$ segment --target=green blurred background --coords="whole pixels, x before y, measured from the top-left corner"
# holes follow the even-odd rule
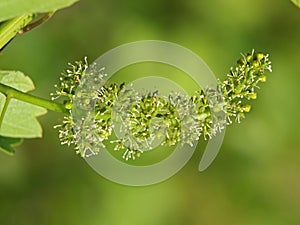
[[[47,98],[62,71],[66,68],[66,63],[83,58],[86,54],[91,62],[105,52],[121,44],[144,39],[158,39],[177,43],[190,49],[201,56],[220,79],[224,78],[230,67],[234,66],[241,53],[253,49],[269,53],[273,64],[273,72],[259,91],[258,99],[253,104],[252,111],[240,125],[234,125],[227,128],[224,142],[220,153],[212,165],[203,173],[197,171],[199,161],[203,152],[205,142],[201,142],[192,159],[180,172],[165,182],[147,187],[129,187],[116,184],[106,180],[95,172],[69,148],[60,146],[56,131],[52,127],[61,121],[61,115],[51,112],[39,118],[44,128],[44,135],[42,139],[26,140],[13,157],[0,153],[0,225],[67,224],[77,225],[85,224],[148,225],[179,224],[202,225],[300,225],[300,219],[300,138],[299,126],[300,72],[299,68],[300,58],[300,10],[287,1],[258,0],[246,1],[226,0],[222,1],[166,0],[141,1],[135,0],[85,0],[56,13],[52,19],[37,29],[17,38],[1,53],[0,64],[1,69],[21,70],[32,78],[37,86],[34,94]]]

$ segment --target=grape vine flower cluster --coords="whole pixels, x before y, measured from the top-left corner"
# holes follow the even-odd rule
[[[256,99],[257,95],[256,91],[261,83],[266,81],[266,72],[272,72],[271,63],[267,54],[253,52],[245,54],[237,61],[237,67],[231,68],[224,82],[218,81],[217,90],[221,95],[212,89],[199,90],[189,97],[179,93],[172,93],[168,96],[160,97],[158,91],[147,92],[142,95],[132,88],[127,88],[125,84],[107,83],[101,87],[91,98],[95,101],[95,108],[92,117],[93,124],[87,124],[86,133],[92,129],[97,132],[86,136],[94,140],[89,143],[98,142],[104,147],[103,141],[108,140],[115,145],[114,151],[123,151],[123,156],[125,160],[138,158],[147,149],[151,149],[156,139],[162,139],[160,145],[171,146],[178,144],[188,144],[192,146],[202,135],[205,140],[212,138],[227,125],[235,122],[239,123],[251,109],[250,100]],[[72,108],[76,90],[86,73],[88,66],[86,58],[82,60],[69,65],[69,69],[61,75],[59,84],[55,86],[56,92],[52,94],[52,100],[64,97],[64,105],[68,111],[63,120],[62,124],[55,126],[59,131],[60,142],[69,146],[74,144],[78,154],[84,157],[97,154],[99,150],[84,146],[79,146],[83,143],[79,140],[82,135],[75,127],[72,115]],[[223,104],[218,105],[218,110],[224,112],[226,116],[226,121],[215,124],[211,108],[213,98],[222,98]],[[127,131],[127,135],[110,141],[114,126],[113,121],[119,119],[123,125],[119,128]],[[106,76],[103,68],[102,77]],[[210,98],[206,97],[209,93]]]

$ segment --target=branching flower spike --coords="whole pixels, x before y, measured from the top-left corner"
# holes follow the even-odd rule
[[[99,89],[93,98],[95,101],[95,111],[92,119],[95,132],[91,135],[86,135],[94,140],[104,147],[103,141],[110,140],[110,143],[115,145],[114,151],[123,151],[123,158],[126,160],[138,157],[146,150],[155,148],[158,139],[160,145],[171,146],[178,144],[189,144],[191,146],[197,142],[202,135],[205,140],[212,138],[226,126],[221,123],[214,124],[214,120],[211,111],[211,103],[206,94],[214,96],[215,92],[209,89],[196,91],[193,96],[189,97],[179,93],[172,93],[168,96],[163,97],[159,95],[158,91],[153,91],[142,95],[132,88],[130,85],[126,87],[124,83],[120,84],[109,84],[107,83]],[[234,122],[239,123],[251,109],[250,100],[256,99],[259,84],[266,81],[266,72],[272,72],[271,63],[267,54],[257,53],[254,51],[243,55],[237,62],[237,67],[231,68],[224,82],[218,81],[218,89],[223,99],[224,104],[218,106],[220,110],[226,114],[226,121],[223,121],[228,125]],[[76,89],[85,75],[88,65],[86,58],[82,61],[77,62],[68,69],[60,78],[60,83],[55,86],[56,92],[52,95],[52,99],[64,98],[64,102],[65,106],[68,110],[68,114],[64,118],[62,124],[56,126],[59,130],[59,136],[61,143],[69,145],[74,144],[77,151],[82,157],[96,154],[100,151],[93,148],[92,144],[83,146],[79,141],[84,131],[78,132],[74,127],[74,122],[71,114],[74,97]],[[112,131],[114,127],[113,120],[117,121],[122,125],[118,128],[127,134],[120,138],[115,140],[111,140]]]

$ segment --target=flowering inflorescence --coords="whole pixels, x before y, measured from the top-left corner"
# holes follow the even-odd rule
[[[54,86],[56,89],[55,93],[51,93],[51,100],[55,100],[62,97],[64,98],[64,103],[65,107],[70,114],[65,115],[62,124],[56,125],[55,128],[59,128],[59,138],[62,144],[66,144],[69,146],[75,143],[74,132],[74,128],[73,130],[74,125],[73,120],[71,115],[71,111],[76,88],[80,83],[82,77],[88,67],[87,59],[85,56],[84,61],[75,62],[75,65],[68,63],[69,67],[66,71],[61,74],[60,78],[60,82]]]
[[[227,74],[227,79],[219,84],[220,87],[226,102],[227,102],[225,110],[227,116],[228,124],[231,124],[233,118],[238,122],[245,117],[245,113],[250,111],[251,106],[244,101],[244,99],[249,100],[256,99],[257,95],[256,91],[260,82],[266,82],[266,77],[265,72],[267,71],[272,72],[271,63],[269,60],[269,56],[261,53],[255,53],[254,50],[252,52],[242,56],[242,58],[238,60],[238,66],[235,68],[231,68],[229,74]]]
[[[265,71],[271,72],[271,63],[268,56],[262,53],[253,52],[243,55],[238,61],[237,67],[231,68],[226,80],[222,82],[218,80],[218,86],[214,89],[208,87],[203,90],[198,91],[191,97],[179,92],[172,93],[168,96],[160,96],[158,91],[140,93],[131,86],[127,86],[123,83],[119,85],[114,83],[110,84],[106,83],[95,92],[92,97],[94,102],[94,112],[88,114],[88,118],[82,118],[83,126],[79,129],[75,125],[72,115],[72,110],[76,89],[80,84],[88,67],[87,60],[77,62],[68,69],[60,78],[60,84],[56,86],[56,93],[52,95],[53,100],[65,96],[65,106],[69,113],[64,118],[62,124],[56,126],[59,130],[59,137],[62,144],[75,144],[77,151],[83,157],[96,154],[100,151],[94,145],[106,146],[102,143],[111,137],[114,128],[120,133],[115,140],[109,142],[115,145],[114,150],[119,151],[124,151],[123,158],[127,160],[137,158],[145,151],[153,149],[158,145],[172,146],[178,144],[186,144],[193,146],[199,139],[201,135],[206,139],[210,139],[224,128],[226,124],[230,124],[234,121],[238,122],[245,117],[245,113],[249,112],[251,107],[246,101],[256,99],[258,84],[266,81]],[[212,108],[216,112],[224,113],[226,120],[218,119],[217,114],[211,112]],[[81,141],[85,138],[91,139],[87,141]]]

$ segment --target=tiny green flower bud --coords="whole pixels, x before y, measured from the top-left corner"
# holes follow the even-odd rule
[[[242,91],[244,87],[244,85],[240,84],[242,85],[237,86],[235,90],[235,94],[240,94]]]
[[[255,60],[253,63],[253,66],[256,68],[258,68],[260,65],[259,61]]]
[[[243,107],[243,111],[246,112],[250,112],[251,108],[251,105],[246,105],[244,106]]]
[[[248,96],[250,99],[256,99],[257,98],[257,94],[255,93],[249,93]]]
[[[247,60],[247,62],[251,62],[253,58],[253,55],[251,54],[247,54],[246,58]]]
[[[73,109],[72,108],[72,103],[70,102],[66,102],[65,104],[65,108],[69,110]]]
[[[255,58],[259,61],[260,61],[265,57],[263,53],[257,53],[255,56]]]
[[[267,78],[266,75],[261,75],[259,78],[260,81],[262,82],[266,82]]]

